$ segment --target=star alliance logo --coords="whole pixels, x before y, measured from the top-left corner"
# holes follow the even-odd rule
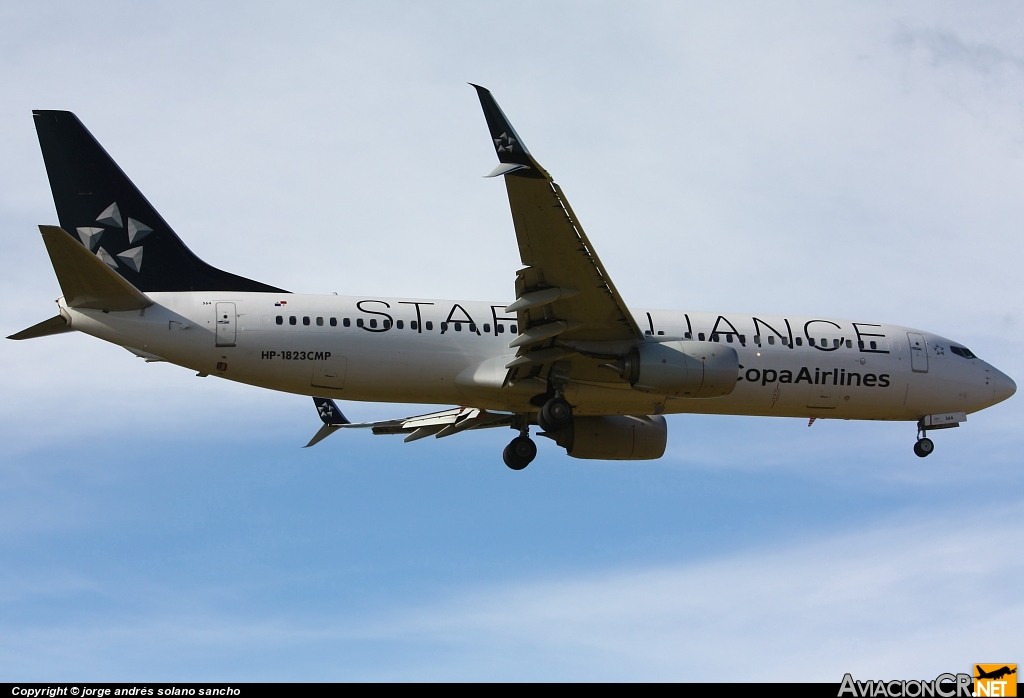
[[[513,150],[513,146],[517,140],[509,136],[507,132],[501,134],[499,137],[494,139],[498,154],[504,152],[511,153]]]
[[[333,418],[333,410],[329,403],[324,403],[318,406],[319,415],[322,419],[327,418]]]
[[[118,204],[114,202],[102,211],[96,218],[96,222],[106,227],[87,226],[75,228],[84,247],[94,252],[98,258],[114,270],[119,270],[119,263],[137,273],[141,272],[144,249],[141,244],[116,254],[116,258],[103,247],[96,248],[104,234],[112,229],[125,230]],[[127,217],[127,235],[129,244],[134,244],[152,233],[153,229],[133,218]]]

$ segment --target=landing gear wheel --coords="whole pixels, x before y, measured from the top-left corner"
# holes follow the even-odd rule
[[[918,440],[913,449],[915,454],[920,457],[926,457],[934,451],[934,444],[931,439],[926,437]]]
[[[506,447],[503,452],[503,461],[510,468],[514,470],[521,470],[528,466],[535,458],[537,453],[537,449],[536,445],[529,436],[523,435],[513,439]]]
[[[543,406],[538,416],[538,423],[545,432],[553,432],[557,431],[572,419],[572,409],[569,403],[564,399],[559,397],[555,397],[547,401]]]

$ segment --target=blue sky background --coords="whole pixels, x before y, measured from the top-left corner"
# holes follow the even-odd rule
[[[956,338],[1020,382],[1022,226],[1024,212],[1024,11],[1011,3],[701,4],[523,3],[519,5],[102,3],[0,4],[0,230],[0,329],[5,336],[52,315],[59,290],[34,225],[57,222],[31,120],[32,108],[73,109],[196,253],[217,266],[295,291],[508,299],[518,259],[503,186],[481,178],[495,163],[469,80],[490,87],[536,157],[561,183],[627,302],[642,307],[827,315],[916,326]],[[141,361],[118,347],[72,334],[0,346],[0,677],[7,680],[684,679],[810,679],[931,677],[981,661],[1022,661],[1024,608],[1020,397],[971,417],[965,428],[936,434],[937,453],[922,461],[911,453],[914,425],[688,416],[671,417],[668,454],[656,463],[577,462],[543,439],[539,460],[519,474],[500,464],[508,434],[494,431],[415,443],[351,432],[300,451],[319,423],[307,398],[271,393]],[[346,414],[362,420],[413,414],[417,406],[345,404]]]

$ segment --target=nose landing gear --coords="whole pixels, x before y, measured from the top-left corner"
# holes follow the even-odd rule
[[[926,436],[926,430],[923,418],[918,424],[918,429],[917,440],[913,448],[915,455],[922,458],[926,457],[932,453],[935,447],[933,441]]]
[[[913,448],[915,454],[919,457],[926,457],[934,451],[934,443],[930,438],[922,437],[915,444]]]

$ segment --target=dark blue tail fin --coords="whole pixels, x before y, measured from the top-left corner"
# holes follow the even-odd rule
[[[208,265],[191,252],[110,157],[74,114],[69,111],[33,111],[37,133],[61,227],[140,291],[246,291],[279,293],[283,290],[226,272]]]

